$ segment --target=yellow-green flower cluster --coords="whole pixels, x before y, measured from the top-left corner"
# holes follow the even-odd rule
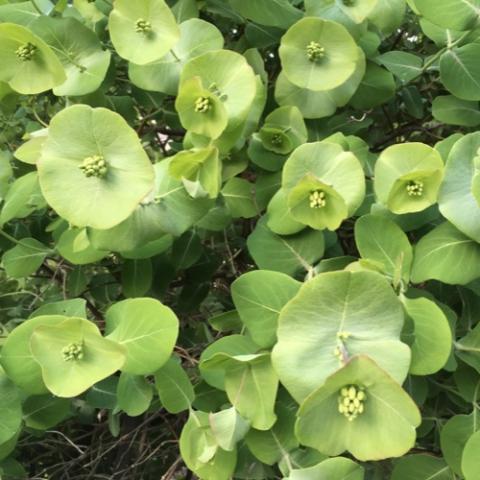
[[[151,32],[152,28],[151,23],[148,21],[140,18],[136,21],[135,26],[135,30],[137,33],[146,34],[150,32]]]
[[[341,389],[338,398],[338,411],[346,417],[351,422],[364,412],[364,406],[366,399],[365,389],[362,387],[351,385]]]
[[[79,168],[84,172],[87,177],[97,177],[101,178],[105,176],[108,170],[106,161],[103,156],[99,155],[95,155],[86,158],[80,166]]]
[[[318,42],[312,41],[306,46],[306,51],[308,59],[312,62],[316,62],[323,58],[325,55],[325,49]]]
[[[83,349],[83,345],[80,343],[72,343],[62,349],[63,360],[67,362],[80,360],[83,358],[84,354]]]
[[[423,194],[424,187],[424,183],[421,181],[414,180],[416,181],[411,181],[407,184],[406,188],[408,195],[413,196],[422,196]]]
[[[208,112],[211,108],[211,100],[208,98],[203,96],[196,99],[195,104],[195,112],[200,113],[204,113]]]
[[[31,61],[34,56],[37,50],[36,46],[29,42],[17,48],[16,52],[15,52],[18,58],[23,61]]]
[[[312,192],[311,193],[309,199],[310,204],[310,208],[314,208],[314,209],[326,207],[326,197],[325,192],[324,192],[320,190],[316,190]]]

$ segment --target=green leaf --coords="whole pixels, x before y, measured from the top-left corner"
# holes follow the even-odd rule
[[[470,331],[462,338],[455,343],[456,355],[466,363],[476,369],[480,374],[480,325],[476,325],[474,329]]]
[[[176,357],[171,357],[164,366],[155,373],[155,384],[162,406],[170,413],[177,414],[192,407],[192,404],[195,397],[195,393],[191,382],[187,374]]]
[[[159,60],[176,44],[180,37],[180,32],[174,16],[164,0],[139,0],[133,3],[128,0],[116,0],[109,17],[109,25],[110,37],[115,49],[120,56],[134,63],[142,65]]]
[[[431,479],[440,480],[452,480],[453,477],[450,469],[443,459],[429,455],[421,454],[419,455],[409,455],[399,460],[396,464],[392,474],[391,480],[403,480],[408,478],[410,480],[427,480]]]
[[[478,429],[477,413],[475,412],[470,415],[455,415],[448,420],[440,432],[440,443],[442,452],[446,461],[455,473],[459,475],[463,475],[461,465],[464,448],[468,440]]]
[[[452,95],[447,95],[443,96],[437,96],[434,100],[432,106],[432,113],[435,119],[446,124],[473,127],[480,124],[480,114],[479,103],[475,101],[462,100]]]
[[[477,0],[464,0],[460,1],[454,0],[437,0],[433,2],[430,0],[415,0],[415,6],[422,15],[433,23],[445,28],[456,30],[466,30],[473,26],[480,16],[480,2]]]
[[[418,56],[407,52],[399,51],[390,51],[376,57],[376,60],[384,66],[398,78],[403,82],[407,83],[422,74],[422,59]]]
[[[247,246],[250,254],[259,268],[267,270],[272,270],[281,272],[290,275],[294,275],[300,271],[307,272],[312,270],[314,264],[323,257],[325,247],[324,240],[324,236],[322,232],[307,230],[295,235],[285,236],[279,236],[272,232],[266,225],[265,218],[258,222],[256,227],[252,234],[247,238]]]
[[[278,378],[271,365],[270,354],[266,353],[243,355],[231,355],[227,353],[217,353],[203,361],[203,369],[223,369],[225,373],[225,390],[230,401],[242,417],[249,421],[253,428],[260,430],[269,430],[277,420],[274,411],[274,407],[278,386]]]
[[[77,298],[50,303],[46,303],[34,311],[29,317],[30,318],[47,315],[58,315],[78,317],[84,318],[87,316],[86,307],[86,300],[82,298]]]
[[[232,283],[231,290],[233,300],[242,321],[247,328],[253,340],[260,346],[266,348],[270,347],[275,343],[278,318],[284,305],[296,295],[301,285],[299,282],[282,273],[262,270],[245,273]]]
[[[147,293],[151,289],[153,278],[153,271],[151,259],[140,259],[138,260],[128,260],[123,264],[122,271],[122,290],[126,298],[140,297]]]
[[[254,185],[244,179],[236,177],[233,177],[225,184],[221,192],[229,211],[233,218],[251,218],[258,215],[258,208],[255,202],[254,193]]]
[[[478,461],[478,454],[480,447],[480,432],[476,432],[470,437],[465,446],[462,456],[462,460],[461,465],[462,471],[465,476],[465,480],[474,480],[478,478],[480,474],[480,465]]]
[[[27,393],[35,395],[43,394],[48,392],[42,378],[42,373],[39,364],[35,361],[30,349],[30,339],[35,329],[40,326],[52,326],[60,324],[65,321],[68,317],[57,315],[48,315],[46,316],[39,316],[24,322],[15,328],[8,336],[2,348],[0,358],[2,366],[10,379],[19,387]]]
[[[106,257],[109,252],[105,250],[99,250],[93,247],[88,236],[85,228],[80,229],[76,228],[69,228],[62,233],[56,245],[57,249],[61,256],[74,265],[85,265],[99,261]]]
[[[219,446],[226,451],[233,451],[239,441],[243,439],[250,427],[249,422],[242,418],[233,406],[217,413],[211,413],[209,418],[211,430]]]
[[[416,429],[421,421],[420,413],[412,399],[405,392],[400,385],[367,356],[355,356],[345,366],[326,379],[325,383],[307,398],[301,406],[297,416],[296,435],[303,445],[310,446],[330,456],[336,456],[348,450],[356,458],[362,461],[377,460],[404,455],[415,445]],[[342,393],[343,388],[349,390],[351,386],[364,388],[364,397],[363,410],[351,422],[344,414],[339,412],[339,402],[345,398]]]
[[[343,457],[338,457],[325,460],[314,466],[302,469],[295,469],[291,471],[289,476],[284,480],[316,480],[322,478],[327,478],[330,480],[364,480],[364,468],[351,460]]]
[[[73,18],[55,18],[42,16],[33,23],[32,28],[35,33],[55,52],[62,64],[67,77],[66,81],[53,89],[55,95],[62,96],[76,96],[83,95],[93,92],[99,88],[105,78],[110,62],[111,55],[110,51],[102,49],[102,45],[96,34],[77,20]]]
[[[52,119],[49,129],[49,137],[43,148],[42,156],[38,163],[39,178],[42,191],[47,201],[57,213],[75,226],[88,226],[101,229],[111,228],[126,219],[153,187],[154,173],[152,166],[135,132],[120,115],[103,108],[94,109],[85,105],[74,105],[63,110]],[[84,170],[88,168],[86,162],[94,162],[95,171],[91,176]],[[101,168],[97,162],[105,162],[105,166]]]
[[[435,373],[444,367],[448,360],[452,349],[452,332],[448,321],[442,310],[432,301],[426,298],[420,298],[410,299],[403,296],[402,301],[404,305],[406,313],[413,323],[413,341],[411,345],[412,357],[410,369],[410,373],[414,375],[430,375]]]
[[[440,79],[447,89],[454,95],[461,99],[468,100],[480,100],[480,68],[477,61],[480,51],[480,45],[472,43],[459,48],[448,49],[442,56],[440,60]],[[478,9],[480,14],[480,3]]]
[[[82,393],[96,383],[114,373],[121,368],[125,361],[125,348],[110,340],[103,338],[97,326],[88,320],[73,317],[54,325],[41,325],[35,328],[30,338],[30,348],[34,359],[41,367],[43,380],[48,389],[55,395],[59,397],[73,397]]]
[[[3,266],[8,276],[12,278],[20,278],[27,277],[37,271],[42,264],[50,250],[49,248],[34,238],[24,238],[14,247],[3,254],[2,259]]]
[[[69,399],[59,398],[49,395],[43,396],[31,396],[23,403],[23,413],[26,426],[38,430],[47,430],[52,428],[67,418],[71,412],[71,402]]]
[[[21,427],[22,419],[22,411],[21,398],[18,390],[2,369],[0,372],[0,413],[2,420],[0,424],[0,444],[4,444],[15,436]]]
[[[63,83],[66,79],[63,67],[59,60],[45,42],[22,26],[11,23],[1,23],[0,28],[0,56],[2,67],[0,74],[0,81],[7,82],[12,89],[22,94],[36,94],[46,91]]]
[[[407,284],[409,280],[411,266],[413,258],[413,251],[407,236],[397,224],[385,217],[373,215],[364,215],[355,222],[355,241],[362,258],[380,263],[383,267],[382,270],[393,280],[398,282],[401,278]]]
[[[118,407],[124,411],[129,416],[133,417],[141,415],[149,408],[153,397],[153,389],[151,384],[142,376],[135,375],[124,372],[120,376],[116,392],[118,404]]]
[[[177,317],[170,308],[165,306],[157,300],[146,298],[137,298],[122,301],[114,304],[106,312],[106,328],[107,338],[118,343],[126,348],[126,362],[122,367],[122,371],[138,375],[152,374],[164,365],[168,360],[173,350],[178,334],[179,323]]]
[[[480,245],[463,234],[448,222],[444,222],[426,235],[422,237],[415,247],[411,279],[415,283],[420,283],[432,279],[436,279],[448,284],[465,285],[480,276]]]
[[[331,272],[321,274],[304,284],[297,295],[283,308],[280,314],[277,334],[278,342],[273,349],[272,356],[273,365],[282,383],[292,396],[300,403],[323,383],[327,377],[344,365],[354,355],[367,354],[392,376],[397,382],[402,383],[406,377],[410,364],[410,348],[399,340],[404,320],[401,305],[386,279],[377,273],[367,272]]]
[[[292,26],[282,38],[279,51],[280,58],[284,72],[290,82],[300,87],[316,91],[330,90],[343,84],[354,72],[359,55],[356,43],[347,30],[341,25],[335,22],[312,17],[308,17],[300,20]]]

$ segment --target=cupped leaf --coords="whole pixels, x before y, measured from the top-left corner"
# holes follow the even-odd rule
[[[112,42],[118,54],[122,57],[136,64],[143,65],[161,59],[176,44],[180,37],[180,31],[173,14],[164,0],[140,0],[133,2],[126,0],[116,0],[109,17],[109,29]]]
[[[296,220],[292,215],[288,206],[288,196],[285,189],[280,188],[271,199],[267,209],[267,225],[270,230],[279,235],[291,235],[299,232],[305,229],[306,225]]]
[[[212,24],[200,19],[192,18],[180,24],[180,39],[170,51],[162,58],[154,62],[143,65],[137,65],[130,62],[128,73],[130,79],[134,85],[146,90],[162,92],[173,96],[177,93],[180,76],[183,67],[187,61],[209,51],[222,49],[224,41],[223,37],[220,31]]]
[[[60,237],[57,244],[57,248],[60,255],[73,264],[78,265],[83,265],[99,261],[108,255],[109,252],[105,250],[98,250],[93,247],[87,235],[86,229],[71,228],[64,231]]]
[[[259,346],[268,348],[275,343],[278,318],[284,305],[296,295],[301,285],[299,282],[282,273],[264,270],[259,270],[244,274],[235,281],[231,287],[232,297],[241,319],[247,328],[253,339]]]
[[[290,82],[302,88],[317,91],[331,90],[343,84],[354,73],[359,54],[356,43],[346,29],[338,23],[313,17],[307,17],[294,24],[282,38],[279,51],[280,58],[284,72]]]
[[[333,225],[346,218],[354,214],[363,201],[365,194],[365,178],[363,169],[357,157],[352,152],[347,152],[338,144],[323,141],[305,144],[296,149],[288,159],[284,166],[282,180],[282,187],[288,191],[289,197],[288,202],[294,218],[292,195],[295,188],[295,197],[297,202],[308,190],[307,182],[319,182],[318,188],[314,188],[311,194],[320,196],[317,201],[312,195],[312,210],[324,210],[316,207],[323,204],[320,198],[323,191],[325,199],[324,209],[329,210],[328,197],[331,195],[332,213],[328,228],[334,229]],[[327,211],[326,220],[330,216]],[[320,157],[322,161],[318,161]]]
[[[98,328],[94,323],[84,319],[71,317],[58,324],[50,325],[41,325],[34,329],[30,339],[30,348],[34,359],[41,367],[43,380],[49,391],[59,397],[73,397],[82,393],[96,383],[114,373],[122,367],[125,361],[125,351],[124,347],[113,341],[103,338]]]
[[[122,367],[122,371],[139,375],[152,374],[167,362],[173,350],[178,335],[179,323],[177,317],[171,309],[157,300],[148,298],[138,298],[120,301],[111,306],[106,313],[106,328],[107,338],[124,346],[126,350],[126,362]]]
[[[0,63],[2,67],[0,73],[0,81],[7,82],[12,89],[23,94],[36,94],[46,91],[63,83],[66,79],[65,73],[62,64],[46,43],[27,29],[19,25],[3,22],[0,26]]]
[[[445,366],[450,356],[452,348],[452,332],[447,318],[441,309],[432,301],[426,298],[420,298],[410,299],[403,296],[402,301],[404,305],[406,314],[413,324],[413,341],[411,345],[412,355],[412,359],[410,369],[410,373],[414,375],[430,375],[435,373]]]
[[[445,222],[421,238],[415,248],[411,279],[415,283],[420,283],[426,280],[433,279],[439,280],[443,283],[465,285],[472,281],[480,276],[480,245],[475,241],[465,235],[448,222]]]
[[[437,0],[433,2],[430,0],[415,0],[415,7],[424,17],[433,23],[441,27],[454,30],[467,30],[477,22],[480,15],[480,4],[479,0],[464,0],[460,1],[454,0]]]
[[[383,273],[384,272],[397,284],[401,279],[407,284],[409,280],[411,267],[413,258],[413,251],[407,236],[397,224],[385,217],[374,215],[364,215],[355,222],[355,238],[357,247],[363,259],[372,260],[381,264]]]
[[[295,469],[291,471],[289,476],[284,480],[317,480],[323,478],[331,480],[363,480],[365,475],[364,468],[350,459],[342,457],[327,459],[314,466],[301,469]]]
[[[109,51],[103,49],[100,41],[94,32],[73,18],[55,18],[42,16],[32,24],[33,31],[56,53],[62,64],[67,77],[66,81],[53,89],[55,95],[62,96],[76,96],[85,95],[98,89],[105,78],[110,62],[111,55]]]
[[[302,404],[299,411],[296,426],[296,434],[302,444],[313,447],[330,456],[336,456],[346,451],[350,453],[360,461],[375,460],[402,456],[414,446],[416,438],[416,428],[420,425],[421,419],[420,412],[413,401],[397,382],[376,364],[371,358],[362,355],[354,357],[342,368],[326,379],[325,383],[312,393]]]
[[[182,458],[185,462],[188,468],[197,474],[202,479],[207,480],[226,480],[230,479],[234,471],[237,460],[237,454],[236,450],[230,451],[223,450],[218,444],[212,431],[210,425],[209,414],[205,412],[195,411],[191,410],[189,418],[182,431],[179,444]]]
[[[134,417],[143,414],[149,407],[153,398],[153,387],[147,380],[145,377],[122,372],[119,379],[116,393],[117,397],[118,407],[124,411],[128,415]]]
[[[378,159],[375,166],[375,191],[379,200],[386,205],[393,213],[402,214],[424,210],[436,202],[443,175],[443,161],[439,153],[434,149],[424,144],[415,142],[395,145],[384,150]]]
[[[304,284],[297,295],[283,308],[280,314],[277,335],[279,339],[272,352],[272,361],[282,383],[293,397],[300,403],[324,382],[326,378],[347,362],[354,355],[367,354],[392,376],[397,382],[402,383],[406,377],[410,364],[410,348],[399,340],[404,320],[401,305],[386,279],[377,273],[367,272],[330,272],[321,274]]]
[[[40,186],[47,201],[57,213],[75,226],[88,226],[101,229],[111,228],[126,219],[154,186],[154,173],[153,168],[135,132],[120,115],[103,108],[94,109],[85,105],[74,105],[63,110],[52,119],[49,129],[49,136],[42,150],[42,156],[38,162]]]
[[[208,91],[214,107],[220,104],[225,109],[227,116],[229,129],[239,127],[247,118],[255,98],[257,90],[257,84],[254,71],[243,56],[233,51],[219,50],[205,53],[189,61],[181,72],[179,96],[181,95],[185,82],[191,83],[195,78],[200,79],[202,87]],[[179,101],[177,96],[177,104]]]
[[[42,315],[26,321],[15,328],[8,336],[2,348],[0,360],[2,366],[10,379],[23,390],[30,394],[37,395],[49,392],[44,383],[40,366],[34,359],[29,346],[31,336],[36,328],[40,326],[52,326],[60,324],[68,318],[60,315]]]
[[[212,432],[219,446],[226,451],[233,451],[235,448],[238,442],[244,438],[250,427],[250,423],[241,417],[235,408],[232,407],[216,413],[211,413],[209,419]]]
[[[477,169],[480,147],[480,132],[466,135],[454,144],[449,154],[445,170],[445,177],[440,190],[439,199],[439,205],[442,215],[462,232],[476,241],[480,241],[480,208],[474,190],[474,180]]]

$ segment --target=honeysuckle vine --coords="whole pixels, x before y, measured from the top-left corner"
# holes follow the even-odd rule
[[[0,0],[0,478],[109,478],[113,479],[288,480],[478,480],[480,377],[480,131],[480,3],[476,0]]]

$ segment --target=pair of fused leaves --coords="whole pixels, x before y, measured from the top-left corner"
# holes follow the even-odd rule
[[[7,374],[19,387],[32,394],[41,394],[48,390],[60,397],[70,397],[77,396],[99,381],[109,376],[120,369],[124,372],[139,375],[154,373],[169,359],[178,335],[178,320],[171,310],[154,299],[131,299],[114,304],[107,312],[106,319],[107,338],[102,336],[97,326],[91,321],[76,317],[69,317],[62,315],[41,315],[26,321],[11,332],[2,350],[1,362]]]
[[[226,130],[230,131],[240,126],[247,118],[257,93],[257,83],[254,72],[243,56],[232,51],[218,50],[205,53],[189,61],[182,70],[178,95],[176,99],[175,106],[182,124],[189,132],[213,139],[220,137]],[[216,69],[211,69],[214,64]]]
[[[307,226],[320,230],[325,229],[335,230],[339,227],[342,221],[354,214],[361,204],[365,195],[365,180],[362,165],[354,154],[346,151],[338,144],[326,141],[301,145],[293,152],[285,164],[282,176],[282,189],[275,195],[270,203],[268,210],[270,228],[280,234],[290,234],[298,232]]]
[[[444,165],[440,154],[434,149],[422,143],[406,143],[392,146],[383,151],[375,165],[375,192],[379,201],[395,214],[402,214],[422,211],[436,203],[443,176]]]
[[[75,226],[87,226],[100,229],[106,229],[114,227],[130,216],[141,201],[152,190],[154,183],[154,170],[135,132],[120,115],[103,108],[94,109],[85,105],[76,105],[64,109],[52,119],[48,132],[48,137],[43,145],[41,157],[37,163],[40,185],[45,199],[56,212]]]
[[[338,22],[317,18],[309,17],[301,20],[291,27],[282,39],[279,52],[283,69],[276,82],[275,95],[277,102],[281,105],[297,106],[305,118],[321,118],[334,114],[337,108],[346,105],[357,89],[365,73],[365,56],[346,29]]]

